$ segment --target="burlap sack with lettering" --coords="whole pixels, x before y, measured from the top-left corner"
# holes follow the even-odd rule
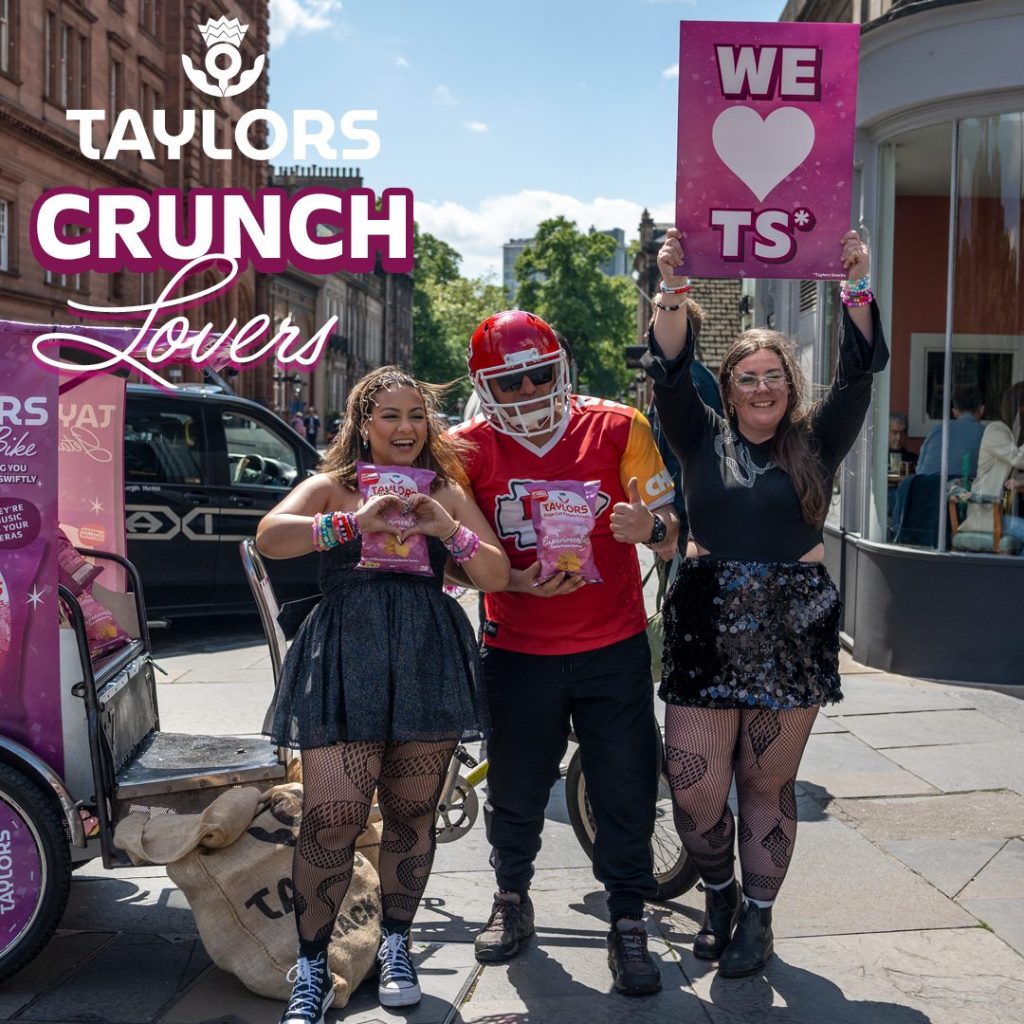
[[[292,989],[285,976],[296,960],[297,942],[293,912],[294,892],[291,880],[292,856],[301,816],[302,784],[279,785],[261,795],[247,826],[239,830],[234,820],[248,803],[234,791],[224,794],[200,816],[132,815],[119,824],[114,840],[138,863],[150,861],[154,853],[192,841],[192,849],[166,865],[169,876],[189,900],[205,950],[219,967],[236,975],[250,990],[264,996],[287,999]],[[369,856],[356,852],[351,884],[337,921],[329,948],[329,963],[335,982],[335,1007],[343,1007],[373,967],[378,943],[381,910],[378,876]],[[375,855],[380,845],[380,824],[373,824],[358,838],[357,848]]]

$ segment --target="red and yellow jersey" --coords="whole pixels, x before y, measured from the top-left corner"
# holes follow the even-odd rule
[[[570,415],[561,432],[540,448],[495,431],[482,415],[453,429],[453,434],[472,444],[465,464],[474,496],[502,544],[514,569],[525,569],[538,560],[527,483],[555,480],[600,481],[596,522],[591,538],[597,568],[604,582],[584,586],[572,594],[545,599],[522,593],[487,594],[485,644],[527,654],[570,654],[596,649],[628,638],[646,629],[646,617],[635,545],[617,542],[611,534],[610,511],[614,504],[628,500],[626,491],[629,480],[635,476],[643,499],[651,509],[672,504],[674,485],[658,452],[647,419],[637,410],[614,402],[573,395]]]

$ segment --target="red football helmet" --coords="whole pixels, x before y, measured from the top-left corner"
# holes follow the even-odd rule
[[[571,385],[566,355],[551,327],[540,317],[522,310],[508,310],[490,316],[479,325],[471,338],[468,356],[469,373],[484,414],[495,429],[503,433],[521,437],[543,435],[557,429],[568,415]],[[522,379],[528,375],[535,389],[554,381],[548,394],[533,393],[522,397]],[[500,395],[506,394],[519,400],[502,402],[489,386],[494,382]]]

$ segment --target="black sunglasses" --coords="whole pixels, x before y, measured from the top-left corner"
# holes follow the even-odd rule
[[[538,386],[550,383],[554,378],[554,366],[544,366],[536,368],[499,376],[493,379],[501,393],[509,393],[520,389],[523,378],[527,376],[533,385]]]

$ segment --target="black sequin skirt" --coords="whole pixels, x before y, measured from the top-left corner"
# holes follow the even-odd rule
[[[842,700],[838,663],[841,599],[823,564],[795,562],[770,563],[732,561],[706,558],[684,559],[676,579],[666,595],[663,611],[665,638],[660,698],[671,704],[715,708],[763,707],[777,709],[818,706]]]
[[[487,724],[477,641],[465,612],[430,579],[374,572],[347,572],[343,586],[330,590],[305,620],[289,648],[274,701],[262,730],[277,744],[299,750],[352,741],[391,742],[478,739],[484,734]]]

